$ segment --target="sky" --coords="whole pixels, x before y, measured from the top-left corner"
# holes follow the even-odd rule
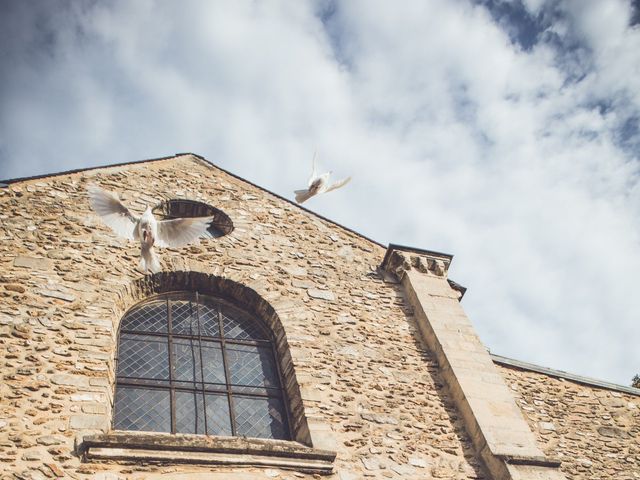
[[[304,206],[382,243],[395,243],[455,254],[449,277],[468,288],[462,304],[490,352],[627,386],[640,370],[640,294],[637,290],[640,263],[640,0],[466,0],[232,1],[72,1],[0,0],[0,178],[13,178],[191,152],[283,196],[293,199],[293,190],[304,187],[317,149],[319,167],[354,179],[346,188],[312,199]]]

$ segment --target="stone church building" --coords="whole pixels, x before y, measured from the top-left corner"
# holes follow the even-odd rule
[[[609,384],[492,355],[479,339],[461,305],[465,289],[447,276],[451,255],[396,245],[384,246],[225,171],[190,153],[166,158],[7,181],[0,185],[0,345],[2,366],[0,388],[0,479],[182,479],[186,480],[311,479],[484,479],[489,480],[640,479],[640,390]],[[140,245],[117,237],[90,208],[86,187],[92,183],[115,193],[138,216],[150,204],[158,218],[213,216],[208,238],[188,247],[160,250],[162,272],[146,275],[137,270]]]

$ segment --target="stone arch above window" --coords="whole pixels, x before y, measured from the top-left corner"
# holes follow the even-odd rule
[[[324,440],[324,433],[315,434],[317,422],[309,423],[305,414],[305,409],[287,338],[281,317],[290,315],[290,305],[281,301],[280,297],[267,300],[258,291],[268,297],[268,293],[257,288],[257,290],[232,279],[203,272],[177,270],[142,277],[124,287],[119,291],[116,303],[119,312],[115,318],[114,330],[120,331],[120,321],[139,304],[157,295],[180,291],[186,291],[224,299],[232,304],[237,306],[256,319],[271,333],[274,345],[283,388],[288,401],[289,425],[291,439],[309,447],[316,446]],[[109,420],[114,418],[110,413]]]
[[[124,430],[248,437],[290,440],[291,436],[289,429],[287,396],[283,389],[276,356],[274,335],[257,317],[222,297],[184,291],[155,295],[130,309],[121,320],[119,337],[113,426],[117,430]]]
[[[172,199],[161,202],[152,209],[154,215],[162,219],[170,219],[184,217],[214,217],[207,231],[212,238],[218,238],[230,234],[234,229],[234,224],[228,215],[219,209],[200,201],[185,199]]]

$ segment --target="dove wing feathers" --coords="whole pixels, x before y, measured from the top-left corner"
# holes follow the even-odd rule
[[[157,226],[157,234],[156,245],[163,247],[175,248],[184,246],[194,241],[200,237],[207,236],[207,230],[214,217],[196,217],[194,218],[179,218],[175,219],[158,221]]]
[[[117,196],[94,185],[90,185],[87,190],[89,195],[91,205],[95,212],[102,218],[103,222],[113,230],[116,234],[129,240],[137,240],[137,231],[136,227],[138,221],[120,201]]]
[[[329,186],[325,191],[325,193],[339,188],[347,184],[351,179],[351,177],[348,177],[344,179],[336,182]]]

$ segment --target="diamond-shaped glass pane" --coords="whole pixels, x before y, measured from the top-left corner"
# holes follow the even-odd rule
[[[171,432],[170,400],[169,391],[152,389],[136,388],[125,386],[117,386],[115,400],[115,417],[114,428],[121,430]]]
[[[224,366],[222,358],[222,354],[220,344],[213,342],[208,342],[202,341],[202,356],[204,376],[204,382],[209,383],[226,383],[225,379]]]
[[[123,333],[120,336],[118,365],[117,374],[120,377],[139,378],[165,380],[169,380],[168,355],[168,346],[167,337],[158,337],[147,335],[143,335]]]
[[[279,387],[278,376],[274,361],[272,352],[270,347],[262,347],[250,345],[243,345],[226,343],[226,352],[229,368],[231,378],[230,383],[234,385],[270,387]]]
[[[205,429],[203,399],[203,393],[176,391],[175,396],[176,433],[205,434]]]
[[[222,353],[220,343],[202,341],[202,350],[198,346],[198,339],[184,339],[174,338],[173,342],[174,378],[179,381],[198,382],[202,382],[202,375],[204,372],[204,381],[208,383],[214,383],[225,384],[225,379],[224,366],[222,358]]]
[[[232,435],[228,398],[225,394],[207,394],[203,396],[202,392],[189,392],[177,391],[176,396],[176,431],[179,433],[190,433],[205,434],[205,423],[204,418],[205,404],[207,413],[206,422],[207,433],[211,435],[224,435],[228,436]]]
[[[203,304],[198,305],[194,302],[179,300],[175,300],[171,302],[172,314],[172,329],[173,333],[184,335],[219,337],[219,325],[217,307]],[[198,318],[200,323],[198,326]]]
[[[185,335],[193,335],[197,336],[199,332],[198,331],[197,319],[195,310],[196,304],[194,303],[192,309],[192,303],[188,301],[181,301],[175,300],[171,302],[172,324],[172,332]]]
[[[218,309],[217,305],[199,304],[199,315],[201,327],[203,330],[201,335],[215,337],[220,337],[218,314]]]
[[[268,339],[267,335],[254,319],[238,309],[224,305],[222,308],[224,337],[228,339],[255,340],[264,340]]]
[[[236,434],[240,436],[264,438],[283,439],[287,438],[285,431],[285,416],[282,402],[277,398],[263,398],[234,396],[234,404],[236,415]]]
[[[232,436],[231,422],[230,418],[228,396],[223,394],[207,394],[205,397],[206,402],[207,422],[208,434],[213,435]]]
[[[121,329],[131,331],[160,333],[167,332],[167,305],[165,300],[157,300],[146,303],[142,306],[135,309],[127,314],[122,320]]]
[[[172,346],[173,356],[174,380],[193,382],[201,381],[200,359],[197,339],[182,339],[174,338]]]

